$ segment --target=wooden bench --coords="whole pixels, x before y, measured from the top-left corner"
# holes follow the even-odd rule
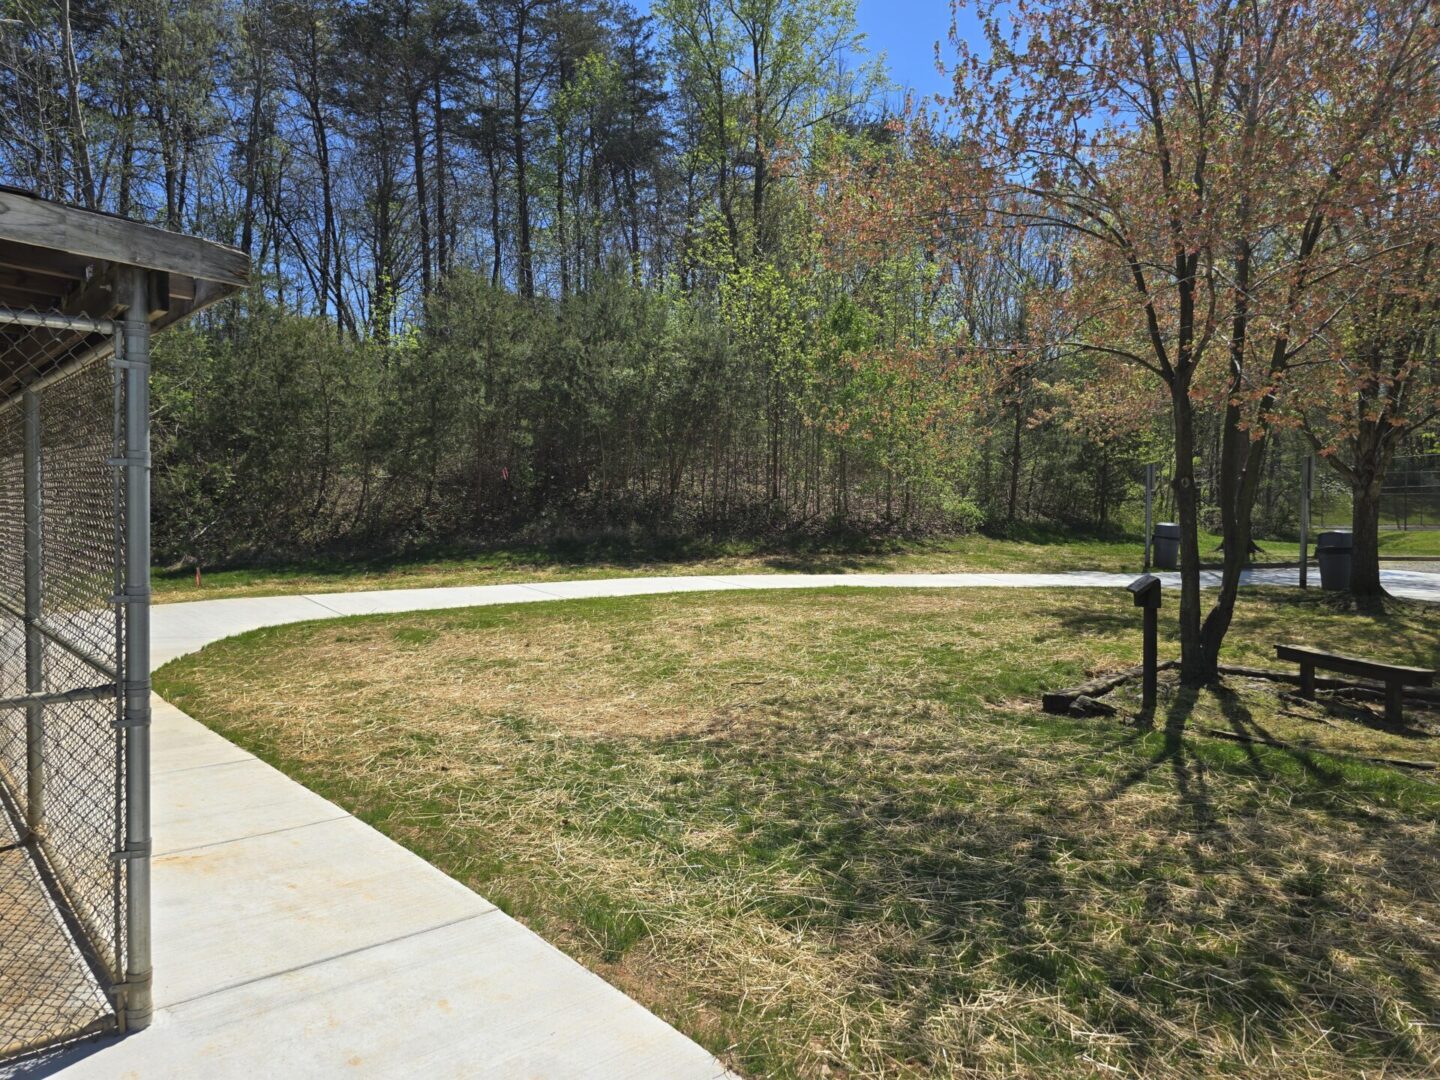
[[[1403,689],[1407,686],[1433,686],[1436,674],[1434,670],[1385,663],[1337,654],[1301,646],[1276,643],[1276,658],[1300,664],[1300,693],[1303,698],[1313,699],[1315,694],[1315,671],[1317,667],[1379,681],[1385,685],[1385,714],[1388,721],[1399,725],[1403,719]]]

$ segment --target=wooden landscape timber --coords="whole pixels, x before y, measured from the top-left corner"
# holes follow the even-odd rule
[[[1136,665],[1119,671],[1098,676],[1084,683],[1060,690],[1045,692],[1042,697],[1042,711],[1057,715],[1070,715],[1073,704],[1081,697],[1098,699],[1132,680],[1143,676],[1144,665]],[[1296,673],[1244,665],[1221,664],[1218,670],[1221,675],[1261,679],[1301,686],[1301,676]],[[1314,685],[1319,690],[1360,691],[1379,696],[1384,694],[1384,686],[1316,675]],[[1440,688],[1411,685],[1404,688],[1404,697],[1430,705],[1440,705]],[[1178,660],[1168,660],[1158,663],[1157,671],[1172,670],[1178,666]]]
[[[1144,664],[1097,677],[1075,687],[1045,693],[1042,697],[1042,707],[1045,712],[1058,715],[1068,715],[1077,700],[1082,697],[1096,699],[1108,693],[1134,678],[1143,677]],[[1158,663],[1156,671],[1164,671],[1178,667],[1178,660],[1168,660]]]

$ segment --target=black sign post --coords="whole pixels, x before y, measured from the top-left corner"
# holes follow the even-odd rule
[[[1161,602],[1161,580],[1154,575],[1146,574],[1126,586],[1133,595],[1135,606],[1144,609],[1143,638],[1143,689],[1142,708],[1147,711],[1153,711],[1156,706],[1158,686],[1158,612]]]

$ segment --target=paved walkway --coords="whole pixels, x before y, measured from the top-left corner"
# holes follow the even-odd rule
[[[104,1038],[18,1068],[12,1074],[107,1078],[397,1077],[716,1078],[727,1074],[711,1055],[460,883],[156,697],[153,742],[155,1021],[149,1029],[124,1039]]]
[[[152,655],[157,666],[222,638],[265,626],[348,616],[552,600],[703,591],[848,587],[995,587],[1026,588],[1123,587],[1137,575],[1082,571],[1069,573],[795,574],[642,577],[419,589],[405,589],[217,600],[157,605],[152,613]],[[1382,583],[1395,596],[1440,602],[1440,573],[1382,569]],[[1247,571],[1243,580],[1248,584],[1298,585],[1298,568]],[[1167,588],[1179,588],[1179,572],[1157,574]],[[1204,572],[1201,583],[1208,587],[1219,586],[1219,572]],[[1311,570],[1312,587],[1318,583],[1318,571]]]
[[[362,823],[157,698],[154,737],[154,925],[157,1015],[152,1028],[127,1038],[101,1040],[0,1070],[0,1077],[53,1074],[82,1078],[370,1077],[633,1078],[684,1080],[727,1075],[711,1055],[460,884]],[[829,587],[1118,587],[1132,575],[1058,574],[758,575],[619,579],[207,601],[157,606],[153,613],[153,656],[157,665],[233,634],[265,626],[342,616],[548,600],[715,590]],[[1386,585],[1397,594],[1440,601],[1440,575],[1386,570]],[[1259,583],[1293,583],[1296,571],[1257,571]]]

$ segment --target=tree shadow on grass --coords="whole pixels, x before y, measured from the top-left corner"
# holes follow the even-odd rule
[[[1109,1059],[1140,1075],[1178,1071],[1227,1053],[1232,1066],[1268,1054],[1282,1071],[1303,1068],[1328,1049],[1333,1061],[1425,1070],[1435,1054],[1411,1020],[1439,1015],[1440,944],[1424,919],[1435,914],[1425,864],[1440,865],[1435,829],[1402,828],[1359,798],[1319,798],[1345,781],[1326,759],[1299,750],[1289,754],[1301,773],[1279,776],[1271,749],[1243,743],[1230,757],[1198,753],[1184,730],[1200,692],[1186,688],[1169,698],[1158,731],[1119,731],[1097,740],[1095,752],[1124,771],[1106,781],[1085,757],[1032,777],[1003,752],[979,748],[970,760],[958,749],[946,763],[972,789],[952,796],[934,782],[935,768],[893,760],[874,768],[873,748],[844,735],[709,739],[705,744],[735,805],[763,804],[743,830],[749,859],[787,854],[824,886],[759,898],[756,909],[782,925],[843,940],[868,925],[888,941],[854,974],[855,985],[904,1010],[906,1021],[896,1034],[915,1061],[983,1067],[980,1048],[945,1044],[940,1019],[987,995],[1008,1001],[1009,1014],[977,1021],[995,1039],[1019,1039],[1036,1062],[1069,1069],[1096,1046],[1079,1032],[1098,1032],[1123,1049]],[[1268,737],[1237,697],[1222,695],[1222,707],[1238,734]],[[1407,921],[1385,911],[1417,899],[1428,906]],[[1024,791],[993,803],[983,796],[988,777],[999,791]]]
[[[1331,594],[1265,586],[1242,588],[1230,640],[1265,641],[1264,652],[1267,663],[1294,670],[1274,659],[1272,643],[1293,643],[1368,656],[1382,661],[1431,667],[1440,666],[1440,635],[1435,632],[1435,606],[1413,601],[1388,601],[1383,612],[1355,612]],[[1112,638],[1133,635],[1138,643],[1141,624],[1140,613],[1131,606],[1130,597],[1116,589],[1113,607],[1099,608],[1067,596],[1054,598],[1054,618],[1068,633]],[[1178,611],[1168,591],[1160,615],[1161,656],[1178,655]],[[1375,644],[1376,629],[1383,627],[1383,647]]]
[[[1320,691],[1312,704],[1322,710],[1328,719],[1356,724],[1375,732],[1407,740],[1428,741],[1436,739],[1438,732],[1432,728],[1440,726],[1440,709],[1407,701],[1401,721],[1396,723],[1384,714],[1382,692],[1378,688],[1371,693],[1370,700],[1375,703],[1373,707],[1365,700],[1351,700],[1357,691]]]
[[[1358,602],[1344,594],[1327,593],[1319,590],[1278,589],[1254,586],[1241,589],[1237,610],[1238,625],[1248,637],[1265,639],[1269,642],[1306,644],[1339,652],[1354,652],[1380,661],[1427,666],[1440,665],[1440,636],[1434,631],[1435,606],[1424,602],[1385,598],[1373,603]],[[1315,629],[1297,628],[1297,618],[1307,621],[1321,620]],[[1376,646],[1374,630],[1383,625],[1383,645]]]

